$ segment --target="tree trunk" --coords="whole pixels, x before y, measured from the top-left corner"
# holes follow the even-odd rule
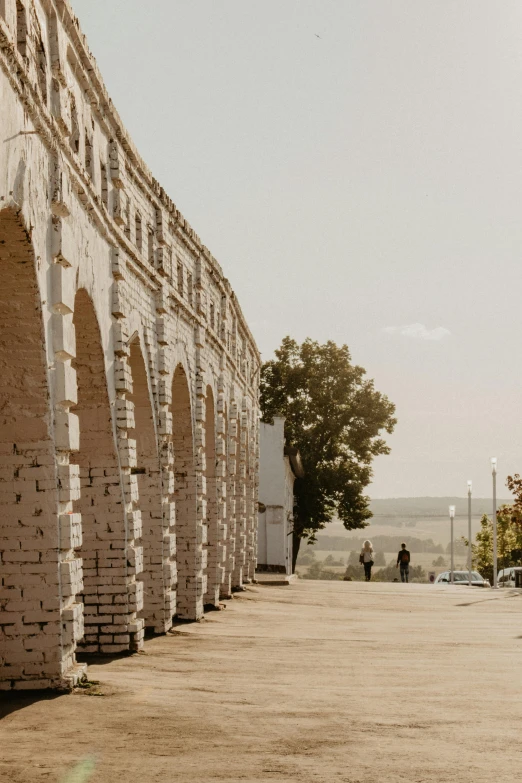
[[[294,529],[292,534],[293,538],[292,555],[292,573],[295,573],[295,568],[297,559],[299,552],[301,541],[301,537],[297,533],[294,525]]]

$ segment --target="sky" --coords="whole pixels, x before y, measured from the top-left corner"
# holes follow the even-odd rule
[[[392,453],[375,460],[371,497],[466,495],[466,481],[472,478],[475,496],[488,497],[491,491],[490,456],[498,457],[500,495],[506,497],[505,476],[522,470],[522,307],[522,5],[516,0],[392,0],[109,0],[71,0],[114,103],[145,161],[224,269],[235,290],[264,360],[270,359],[285,335],[348,344],[353,358],[397,406],[398,426],[388,440]]]

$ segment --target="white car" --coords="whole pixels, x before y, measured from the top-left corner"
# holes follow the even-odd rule
[[[497,583],[499,587],[517,587],[517,571],[519,574],[518,578],[518,582],[520,585],[521,577],[522,567],[510,567],[512,568],[503,569],[498,572]]]
[[[453,571],[453,583],[457,585],[469,585],[469,571]],[[476,571],[471,571],[471,586],[478,587],[490,587],[489,581],[485,579]],[[446,571],[439,574],[435,580],[435,584],[447,583],[451,583],[451,571]]]

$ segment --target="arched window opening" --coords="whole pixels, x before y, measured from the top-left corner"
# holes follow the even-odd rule
[[[107,210],[109,207],[109,189],[107,169],[107,164],[100,160],[101,196],[102,202]]]
[[[16,0],[16,20],[17,42],[17,48],[19,52],[23,57],[27,57],[27,13],[24,5],[20,0]]]
[[[47,81],[48,77],[47,70],[47,58],[45,48],[41,37],[38,37],[37,46],[37,75],[39,88],[42,98],[44,104],[47,105],[48,99],[48,88]]]
[[[180,296],[183,297],[184,295],[184,271],[182,262],[178,258],[177,263],[177,289]]]
[[[71,99],[71,133],[69,139],[70,146],[72,150],[75,154],[79,154],[80,148],[80,131],[78,119],[78,115],[75,100],[73,96]]]
[[[87,128],[85,128],[85,169],[93,181],[94,179],[94,171],[93,148],[93,141],[92,137]]]
[[[137,248],[141,253],[142,249],[142,220],[140,214],[136,212],[135,219],[135,243]]]

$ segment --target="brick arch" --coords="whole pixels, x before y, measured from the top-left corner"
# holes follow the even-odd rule
[[[128,648],[127,627],[122,609],[127,601],[127,580],[126,535],[123,498],[105,370],[104,354],[99,326],[92,301],[85,289],[80,289],[75,296],[73,321],[76,333],[76,358],[72,361],[77,373],[78,403],[73,410],[78,415],[80,430],[80,447],[77,455],[81,484],[81,497],[76,503],[76,510],[81,512],[83,540],[79,553],[83,561],[84,585],[83,593],[85,632],[83,647],[85,652],[114,653]]]
[[[147,370],[139,338],[136,336],[131,340],[129,362],[132,378],[132,393],[127,396],[134,406],[134,428],[128,431],[128,436],[136,441],[137,466],[130,471],[137,475],[139,500],[142,524],[143,571],[139,578],[143,583],[144,603],[141,615],[144,619],[146,627],[158,627],[164,612],[165,592],[162,564],[164,558],[163,547],[162,492],[160,467],[157,438]]]
[[[249,459],[248,468],[247,503],[249,507],[248,513],[250,517],[250,543],[249,547],[250,567],[249,567],[251,579],[255,579],[255,572],[257,565],[257,556],[258,506],[257,502],[258,496],[257,476],[258,474],[258,461],[257,457],[258,453],[257,424],[257,409],[252,409],[250,413],[249,434],[248,461]]]
[[[186,378],[190,388],[190,379],[192,376],[191,364],[188,351],[187,346],[184,342],[177,340],[173,346],[171,357],[172,365],[174,368],[174,372],[172,378],[172,383],[174,383],[174,376],[178,370],[182,370]]]
[[[0,561],[0,587],[2,594],[2,618],[0,622],[0,681],[39,680],[38,688],[60,681],[60,662],[48,652],[61,644],[57,577],[59,550],[55,457],[52,433],[43,323],[33,247],[19,214],[10,208],[0,211]]]
[[[234,569],[232,575],[232,587],[236,589],[242,589],[245,573],[245,554],[246,532],[245,507],[245,462],[244,458],[245,454],[244,445],[245,429],[243,426],[241,414],[239,412],[237,420],[237,434],[235,464],[235,504]]]
[[[220,543],[220,561],[222,565],[222,576],[220,590],[220,598],[227,599],[232,598],[231,585],[231,575],[233,567],[233,562],[231,562],[231,508],[228,495],[229,489],[228,455],[229,445],[229,430],[228,407],[227,403],[223,399],[222,408],[222,414],[223,420],[221,438],[223,445],[221,457],[222,465],[222,475],[221,482],[224,493],[225,500],[222,504],[223,510],[223,534]],[[222,398],[226,397],[223,393]]]
[[[198,540],[195,460],[191,402],[188,377],[182,364],[178,364],[173,375],[172,388],[172,439],[174,455],[174,493],[176,508],[176,541],[178,582],[177,587],[176,614],[180,619],[196,619],[197,613],[198,591],[199,553],[201,546]]]
[[[241,434],[241,424],[236,401],[231,398],[229,408],[228,457],[228,479],[227,496],[229,508],[228,523],[229,528],[227,545],[230,556],[227,558],[232,590],[242,588],[242,574],[241,553],[239,549],[240,534],[239,511],[240,484],[239,469],[239,446]]]
[[[218,517],[218,506],[216,472],[216,422],[215,399],[211,386],[207,384],[205,399],[205,461],[206,499],[207,549],[207,562],[205,573],[207,584],[204,600],[204,605],[218,606],[221,580],[220,555],[219,546],[220,541]]]
[[[245,552],[244,581],[249,582],[253,581],[255,577],[255,524],[253,508],[253,486],[251,430],[250,423],[250,417],[247,412],[246,419],[244,441],[244,462],[245,466],[244,471],[244,483],[245,489],[244,494],[245,508]]]

